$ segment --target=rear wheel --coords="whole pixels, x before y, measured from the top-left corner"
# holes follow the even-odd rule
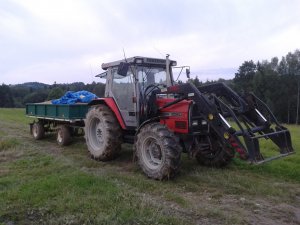
[[[40,122],[35,122],[32,126],[32,134],[35,140],[39,140],[43,138],[45,133],[45,131],[43,123],[39,121]]]
[[[121,142],[122,144],[121,135],[121,129],[119,124],[114,114],[108,107],[104,105],[100,105],[92,108],[86,115],[85,126],[85,137],[88,149],[92,157],[95,159],[103,161],[110,160],[116,157],[121,149]]]
[[[71,135],[70,128],[68,126],[64,125],[60,125],[59,127],[58,125],[57,134],[57,143],[62,146],[64,146],[70,144],[71,140]]]
[[[196,158],[199,164],[206,165],[204,166],[219,167],[223,167],[229,164],[234,156],[234,151],[231,147],[227,146],[224,147],[222,143],[215,133],[211,132],[209,136],[202,137],[197,139],[194,147],[197,148],[196,151]]]
[[[138,163],[141,168],[146,175],[151,178],[160,180],[167,179],[174,177],[179,171],[180,167],[180,161],[181,149],[178,143],[178,141],[174,134],[168,130],[168,128],[163,125],[159,123],[153,123],[144,126],[141,130],[137,136],[137,140],[135,144],[137,159],[138,157]]]

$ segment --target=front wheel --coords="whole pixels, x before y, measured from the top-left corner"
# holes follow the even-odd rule
[[[234,156],[234,150],[229,146],[222,144],[221,140],[218,137],[212,130],[211,133],[207,136],[200,137],[196,139],[195,143],[194,148],[196,148],[196,158],[199,164],[206,165],[204,166],[219,167],[223,167],[229,164]]]
[[[179,171],[180,167],[180,161],[181,149],[178,143],[177,139],[173,133],[169,131],[167,127],[159,123],[151,123],[143,127],[137,136],[137,139],[135,145],[136,154],[138,159],[138,163],[141,168],[146,175],[151,178],[160,180],[167,179],[174,177]]]

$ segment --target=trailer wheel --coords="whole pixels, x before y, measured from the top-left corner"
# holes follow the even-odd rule
[[[71,140],[71,135],[70,128],[68,126],[64,125],[59,125],[57,131],[57,143],[61,146],[65,146],[69,144],[70,144]]]
[[[39,140],[43,138],[45,133],[45,131],[43,123],[39,121],[40,122],[36,122],[32,125],[32,129],[31,131],[33,136],[35,140]]]
[[[148,177],[159,180],[168,179],[172,178],[179,172],[180,166],[181,147],[180,146],[177,139],[173,133],[169,131],[167,127],[159,123],[153,123],[146,125],[142,128],[137,136],[137,139],[135,145],[135,150],[139,165],[143,171]]]
[[[90,153],[93,158],[97,160],[105,161],[113,159],[117,156],[121,148],[122,138],[121,140],[122,135],[120,126],[114,114],[108,107],[104,105],[100,105],[92,108],[86,115],[85,126],[84,131],[85,129],[85,137],[87,146]]]
[[[224,147],[219,139],[215,133],[211,133],[210,136],[208,136],[204,137],[199,140],[197,139],[195,144],[196,150],[196,158],[199,164],[212,167],[219,167],[217,168],[223,167],[229,164],[234,156],[234,150],[230,147],[228,146]]]

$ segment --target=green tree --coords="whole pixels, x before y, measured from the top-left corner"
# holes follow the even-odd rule
[[[30,91],[29,87],[25,87],[21,85],[15,85],[10,87],[13,97],[14,102],[14,106],[18,108],[24,107],[23,100],[24,96],[25,96],[30,93]]]
[[[281,82],[286,84],[287,85],[281,87],[284,89],[288,89],[286,91],[286,102],[288,102],[287,112],[288,118],[288,122],[293,121],[297,124],[299,123],[300,105],[300,50],[295,50],[294,53],[290,52],[284,57],[282,57],[282,59],[278,67],[278,72],[283,76],[284,82]]]
[[[235,85],[235,89],[240,92],[248,92],[253,90],[253,79],[257,70],[257,67],[255,63],[251,60],[249,61],[245,61],[239,68],[237,73],[235,73],[235,77],[233,80],[233,81]]]
[[[59,87],[54,87],[56,88],[51,89],[48,95],[47,100],[57,99],[63,96],[64,95],[64,91]]]
[[[188,79],[187,83],[188,82],[193,83],[196,87],[200,86],[202,83],[199,79],[197,75],[194,80],[193,78]]]
[[[105,84],[101,83],[97,83],[94,87],[91,92],[95,94],[99,97],[104,97],[105,88]]]
[[[48,95],[47,92],[43,91],[36,91],[38,92],[33,92],[25,96],[23,100],[23,104],[30,103],[37,103],[42,102],[46,100]]]
[[[3,83],[0,87],[0,107],[14,107],[13,97],[9,86],[4,84]]]
[[[286,61],[285,57],[282,57],[282,58],[278,66],[278,73],[282,75],[288,75],[288,65]]]
[[[253,81],[253,89],[257,96],[266,102],[278,119],[283,122],[292,123],[299,123],[299,115],[300,75],[300,53],[297,49],[294,53],[289,52],[286,56],[281,58],[280,63],[277,57],[272,58],[270,62],[266,61],[258,62],[257,65],[257,70],[254,76]]]

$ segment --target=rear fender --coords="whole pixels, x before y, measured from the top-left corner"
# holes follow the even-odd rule
[[[113,98],[99,98],[90,102],[88,105],[91,106],[103,104],[107,105],[113,112],[115,115],[122,129],[126,129],[126,127],[120,112],[116,103]]]

